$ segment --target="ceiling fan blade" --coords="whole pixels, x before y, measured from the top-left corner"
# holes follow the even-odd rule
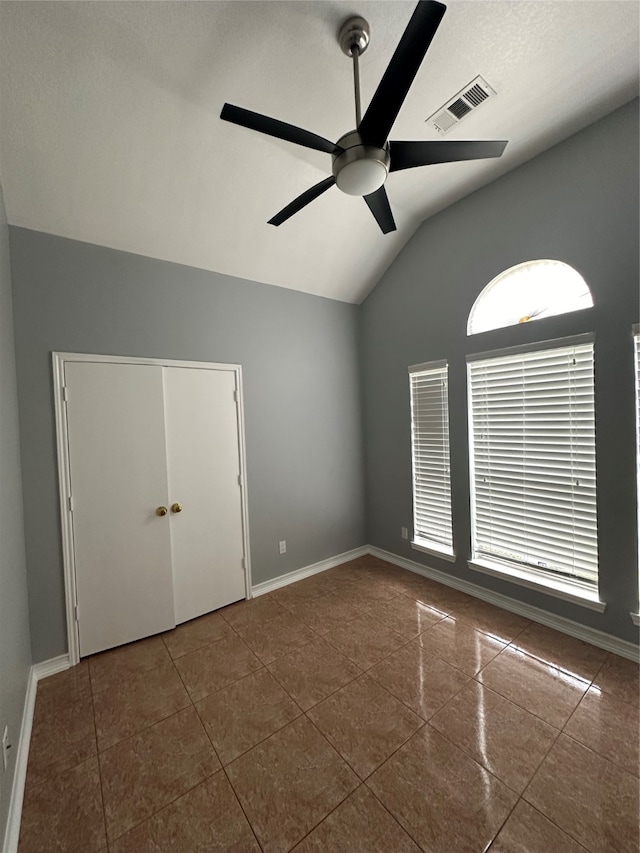
[[[332,176],[315,185],[303,193],[269,220],[268,224],[279,226],[288,219],[318,197],[329,188],[335,184],[335,178]]]
[[[342,149],[327,139],[298,127],[246,109],[225,103],[219,118],[239,125],[292,143],[324,152],[329,154],[340,153]]]
[[[450,141],[423,141],[389,142],[390,160],[390,171],[394,171],[427,165],[457,161],[500,157],[508,142],[504,140],[482,141]]]
[[[366,144],[382,148],[387,140],[389,133],[445,12],[446,7],[435,0],[420,0],[359,126],[358,131]]]
[[[396,230],[396,226],[390,206],[387,194],[384,185],[373,193],[363,197],[375,218],[383,233],[386,234]]]

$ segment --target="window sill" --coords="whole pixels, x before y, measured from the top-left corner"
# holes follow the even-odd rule
[[[451,562],[455,562],[456,557],[452,550],[438,544],[416,539],[411,542],[411,547],[416,550],[432,555]]]
[[[592,592],[562,581],[553,579],[544,580],[523,568],[508,567],[489,561],[471,560],[467,562],[470,569],[494,576],[522,586],[540,591],[544,593],[579,605],[598,612],[605,612],[606,604],[600,600],[597,591]]]
[[[640,626],[640,613],[637,613],[631,612],[630,615],[633,622],[636,626]]]

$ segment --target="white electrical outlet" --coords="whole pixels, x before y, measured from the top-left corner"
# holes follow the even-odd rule
[[[408,539],[408,528],[404,527],[401,527],[401,537],[404,541]]]
[[[8,731],[8,726],[5,726],[3,735],[2,740],[2,754],[3,768],[6,772],[8,761],[8,751],[11,746],[9,742]]]
[[[279,542],[279,554],[281,555],[286,553],[286,540],[283,540]]]

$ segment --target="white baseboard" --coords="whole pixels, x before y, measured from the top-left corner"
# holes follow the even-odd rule
[[[346,552],[288,573],[268,581],[256,585],[252,587],[252,597],[256,597],[273,591],[298,581],[342,564],[349,561],[368,554],[370,550],[368,546],[362,546],[362,547]]]
[[[370,546],[367,552],[388,562],[478,598],[598,647],[637,662],[640,658],[639,647],[635,644],[573,621],[492,591],[485,588],[376,547]]]
[[[69,658],[68,654],[41,663],[32,665],[28,677],[20,732],[16,755],[16,760],[7,821],[3,846],[3,853],[17,853],[22,809],[31,735],[37,690],[37,682],[43,678],[57,673],[69,668]]]

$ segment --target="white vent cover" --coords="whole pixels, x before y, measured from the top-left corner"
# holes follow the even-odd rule
[[[489,98],[496,95],[495,90],[479,75],[425,121],[442,135],[447,132],[473,110],[477,108]]]

